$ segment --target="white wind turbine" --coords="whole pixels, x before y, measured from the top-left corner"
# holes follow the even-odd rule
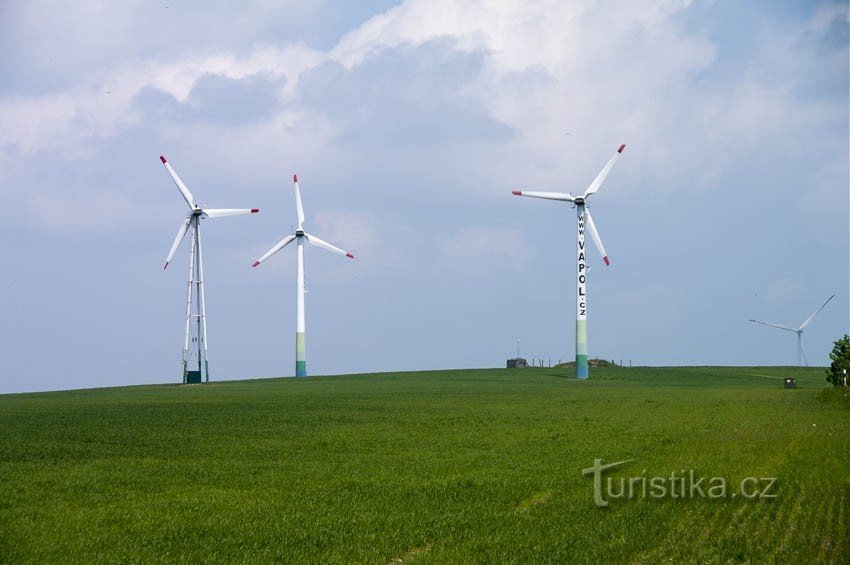
[[[513,191],[514,195],[568,202],[573,203],[577,211],[578,222],[577,235],[577,308],[576,331],[576,378],[587,379],[589,374],[588,363],[587,336],[587,292],[586,281],[587,275],[584,231],[585,223],[596,246],[606,265],[610,265],[610,261],[604,248],[586,203],[587,199],[598,190],[625,148],[624,143],[617,150],[586,190],[582,196],[575,196],[571,193]]]
[[[812,314],[797,328],[792,328],[778,324],[777,324],[751,319],[749,321],[760,324],[796,333],[797,337],[797,366],[800,366],[802,358],[808,368],[808,362],[802,344],[802,334],[805,329],[812,321],[817,314],[836,296],[834,294],[825,301],[825,303]]]
[[[304,241],[316,246],[347,257],[353,259],[353,255],[324,241],[313,235],[307,233],[303,230],[304,214],[297,175],[293,175],[297,218],[297,228],[294,234],[288,235],[276,244],[251,266],[256,267],[289,244],[293,241],[297,241],[297,266],[296,301],[296,377],[307,377],[306,360],[305,302],[304,297],[305,292],[304,281]]]
[[[205,381],[209,383],[209,372],[204,287],[204,277],[200,225],[200,219],[250,214],[257,213],[260,209],[221,209],[201,208],[196,202],[192,194],[165,158],[160,156],[162,162],[190,209],[186,219],[182,222],[166,259],[164,270],[168,267],[177,249],[190,230],[192,234],[189,261],[187,290],[186,317],[183,356],[183,383],[195,383],[202,382],[202,374]],[[196,318],[197,370],[189,369],[191,319]]]

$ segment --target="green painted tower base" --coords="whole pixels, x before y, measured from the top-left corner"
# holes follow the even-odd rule
[[[576,377],[579,379],[587,379],[589,375],[588,360],[587,355],[576,355]]]
[[[306,337],[304,332],[296,332],[296,377],[307,377],[306,360]]]
[[[576,376],[579,379],[587,379],[589,375],[587,347],[587,323],[585,319],[577,319],[576,324],[576,362],[575,366]]]
[[[187,371],[184,380],[185,384],[198,384],[202,382],[202,377],[200,369],[195,371]]]

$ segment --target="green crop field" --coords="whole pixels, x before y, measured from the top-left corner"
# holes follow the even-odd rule
[[[185,386],[153,386],[0,396],[0,562],[286,561],[291,562],[662,562],[847,562],[850,558],[850,472],[850,411],[842,394],[826,395],[823,369],[771,368],[608,368],[593,369],[590,382],[578,382],[564,369],[469,370],[247,381]],[[606,473],[615,486],[620,477],[664,477],[683,470],[727,480],[733,493],[744,478],[776,478],[769,498],[641,497],[610,499],[605,509],[594,505],[593,480],[581,473],[595,461],[634,460]],[[781,377],[796,376],[799,388],[784,391]]]

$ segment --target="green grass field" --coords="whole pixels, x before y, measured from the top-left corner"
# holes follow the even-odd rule
[[[662,562],[849,562],[850,410],[838,395],[825,402],[823,369],[771,368],[611,368],[594,370],[588,383],[572,379],[568,370],[547,369],[450,371],[248,381],[186,386],[153,386],[0,396],[0,562],[286,561],[291,562]],[[682,469],[728,480],[733,491],[744,477],[777,477],[774,499],[641,498],[611,501],[607,509],[594,506],[592,480],[581,474],[597,458],[635,461],[610,472],[609,477],[664,476]],[[783,390],[781,376],[797,376],[799,389]]]

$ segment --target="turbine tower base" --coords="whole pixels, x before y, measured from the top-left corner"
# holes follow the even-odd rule
[[[576,360],[576,377],[579,379],[588,379],[589,376],[588,361],[587,355],[577,355]]]
[[[184,384],[198,384],[202,383],[202,374],[200,370],[190,371],[192,370],[186,372],[184,379]]]
[[[296,332],[296,377],[307,377],[306,358],[306,340],[304,332]]]

